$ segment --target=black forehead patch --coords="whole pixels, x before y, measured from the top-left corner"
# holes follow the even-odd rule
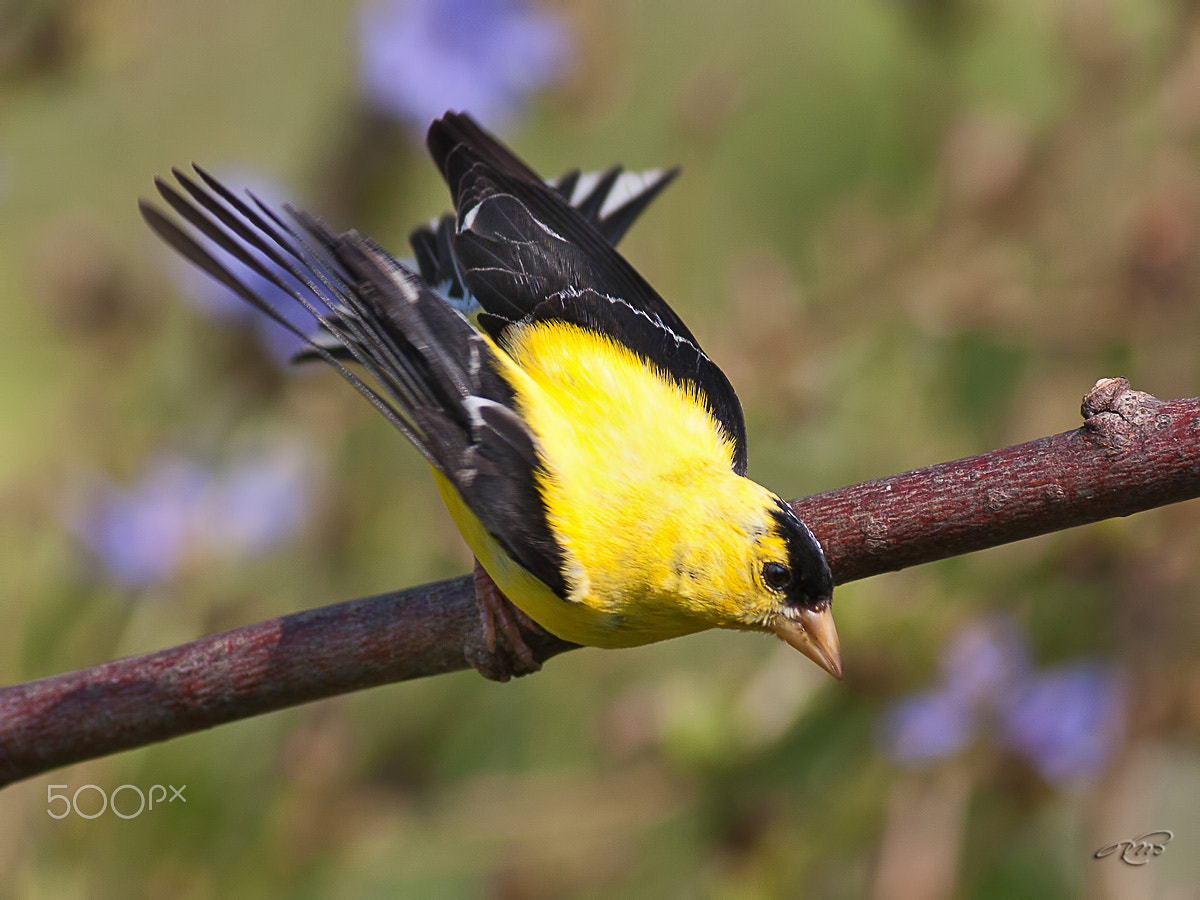
[[[793,574],[793,582],[787,593],[786,601],[788,605],[814,609],[823,608],[829,604],[833,588],[832,575],[819,542],[789,506],[780,500],[771,512],[776,531],[784,541],[788,554],[788,564]]]

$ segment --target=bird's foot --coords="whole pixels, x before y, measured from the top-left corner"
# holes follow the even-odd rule
[[[523,630],[536,634],[544,634],[544,630],[507,598],[476,559],[474,573],[474,582],[485,647],[468,653],[468,662],[485,677],[497,681],[507,681],[511,678],[539,671],[542,667],[524,637]]]

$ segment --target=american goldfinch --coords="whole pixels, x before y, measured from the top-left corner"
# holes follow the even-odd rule
[[[729,381],[670,307],[613,247],[631,223],[675,174],[674,170],[633,174],[616,167],[598,176],[567,175],[549,184],[465,114],[446,113],[428,129],[427,147],[450,188],[455,212],[412,234],[417,272],[356,231],[339,234],[289,205],[280,215],[249,193],[241,198],[197,166],[196,177],[174,170],[183,192],[158,179],[160,195],[206,240],[198,239],[143,199],[142,214],[157,233],[192,262],[309,342],[307,353],[325,360],[381,411],[429,461],[440,493],[478,562],[476,584],[489,637],[506,636],[513,655],[535,668],[504,597],[541,628],[569,642],[607,648],[635,646],[716,627],[774,633],[840,679],[841,653],[831,613],[832,577],[819,542],[786,502],[746,477],[747,449],[742,407]],[[322,334],[307,335],[234,271],[242,266],[289,295],[322,323]],[[206,243],[239,265],[218,261]]]

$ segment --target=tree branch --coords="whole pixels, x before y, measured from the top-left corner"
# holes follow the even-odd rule
[[[488,663],[469,576],[289,615],[210,636],[177,647],[0,689],[0,786],[55,768],[309,701],[377,685],[443,673]],[[1083,428],[973,457],[818,494],[791,503],[823,543],[836,581],[840,583],[1200,496],[1200,398],[1164,402],[1130,388],[1124,378],[1100,380],[1083,401]],[[525,635],[541,662],[575,646],[545,634]]]

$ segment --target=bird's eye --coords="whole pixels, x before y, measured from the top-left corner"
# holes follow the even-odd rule
[[[776,591],[785,591],[792,583],[792,572],[787,566],[777,562],[768,562],[763,565],[762,572],[763,580],[767,587]]]

